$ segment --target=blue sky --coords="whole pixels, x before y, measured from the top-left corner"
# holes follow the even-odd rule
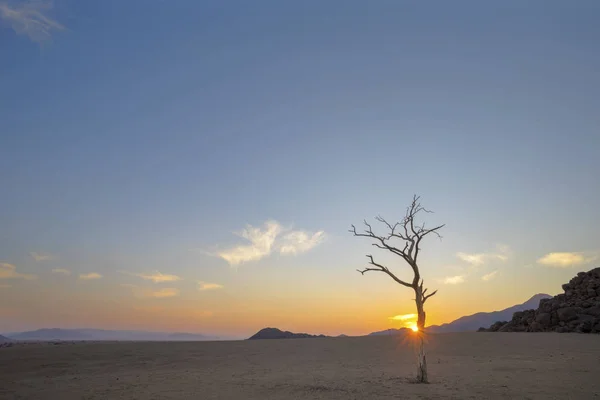
[[[436,211],[426,222],[446,224],[443,241],[430,241],[421,266],[430,286],[440,288],[438,303],[431,302],[433,322],[443,322],[466,313],[509,306],[543,290],[554,295],[575,272],[593,267],[598,253],[600,145],[600,55],[598,51],[600,3],[593,1],[508,1],[492,5],[474,1],[281,2],[277,1],[56,1],[52,3],[0,2],[0,180],[3,190],[0,211],[0,262],[5,264],[0,297],[7,320],[0,330],[39,327],[42,313],[50,325],[91,324],[81,317],[108,309],[122,310],[122,320],[107,316],[103,326],[157,328],[174,325],[187,330],[209,330],[244,334],[271,322],[300,329],[357,331],[388,326],[387,314],[411,313],[410,293],[380,277],[356,274],[371,246],[347,233],[348,226],[381,213],[389,219],[400,218],[415,192],[421,195],[425,206]],[[161,310],[201,310],[197,325],[161,319]],[[339,315],[340,327],[311,317],[318,298],[332,305],[324,311]],[[80,311],[56,316],[41,303],[71,304],[76,298]],[[249,225],[256,228],[253,244],[235,234]],[[158,315],[137,315],[133,308],[148,307],[148,300]],[[156,272],[179,279],[156,282],[148,277]],[[231,266],[231,252],[248,261]],[[102,277],[81,282],[80,275],[92,273]],[[220,286],[200,291],[198,281]],[[38,279],[25,279],[14,274],[33,275]]]

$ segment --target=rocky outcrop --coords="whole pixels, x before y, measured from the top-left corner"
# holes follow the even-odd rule
[[[499,321],[505,321],[510,320],[515,312],[538,308],[541,300],[547,298],[552,298],[547,294],[540,293],[533,296],[525,302],[502,310],[489,312],[481,312],[467,316],[464,316],[446,324],[429,326],[426,329],[428,333],[440,333],[476,331],[478,327],[491,325]]]
[[[508,323],[508,321],[497,321],[488,328],[487,329],[482,327],[478,329],[478,332],[496,332],[502,327]]]
[[[493,332],[555,332],[600,333],[600,267],[586,272],[581,272],[567,283],[562,286],[564,293],[549,299],[541,299],[538,308],[514,313],[512,319],[507,322],[497,322],[487,329],[481,327],[478,331]]]
[[[323,338],[327,336],[321,335],[312,335],[305,333],[294,333],[287,331],[282,331],[276,328],[264,328],[251,337],[250,336],[249,340],[263,339],[284,339],[307,338]]]

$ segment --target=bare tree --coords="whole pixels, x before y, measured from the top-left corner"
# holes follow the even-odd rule
[[[366,229],[362,232],[357,232],[355,225],[351,226],[350,232],[356,236],[374,239],[372,245],[380,249],[386,250],[402,258],[411,268],[413,272],[413,278],[411,282],[407,282],[400,279],[385,266],[375,261],[372,255],[367,255],[370,266],[362,270],[357,270],[363,275],[367,272],[382,272],[386,274],[399,284],[414,289],[418,320],[417,324],[419,343],[417,381],[423,383],[428,382],[426,358],[423,344],[425,330],[426,314],[423,306],[427,300],[436,294],[437,290],[427,294],[428,290],[423,285],[418,263],[421,242],[428,235],[432,234],[442,239],[438,232],[444,225],[440,225],[433,228],[426,228],[424,223],[419,226],[415,221],[415,217],[421,212],[432,213],[420,205],[420,197],[415,195],[402,220],[393,224],[393,225],[380,216],[375,218],[388,229],[388,235],[378,235],[374,233],[371,225],[365,220]]]

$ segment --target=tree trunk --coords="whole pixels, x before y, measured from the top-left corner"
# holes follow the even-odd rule
[[[423,297],[420,288],[415,290],[416,298],[416,303],[418,315],[417,325],[418,329],[417,336],[418,334],[418,359],[417,382],[422,383],[427,383],[428,379],[426,357],[424,347],[425,322],[426,316],[423,306]]]

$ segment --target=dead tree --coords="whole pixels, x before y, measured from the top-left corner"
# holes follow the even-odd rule
[[[402,258],[411,268],[413,272],[413,279],[409,282],[400,279],[385,266],[375,261],[372,255],[367,255],[370,266],[362,270],[357,270],[362,274],[373,271],[385,273],[396,282],[401,285],[413,289],[415,293],[415,300],[417,311],[417,325],[419,340],[419,347],[417,381],[424,383],[428,381],[426,360],[423,341],[425,330],[426,314],[423,306],[427,300],[436,294],[437,290],[427,294],[428,289],[423,287],[423,281],[421,277],[418,262],[421,242],[428,235],[433,234],[440,238],[438,231],[446,225],[437,226],[433,228],[426,228],[424,223],[419,226],[415,221],[415,217],[421,212],[432,213],[421,206],[419,201],[420,197],[415,195],[402,220],[393,224],[393,225],[380,216],[375,218],[388,229],[388,235],[378,235],[374,233],[371,225],[365,220],[366,229],[362,232],[357,232],[355,225],[351,226],[350,232],[356,236],[374,239],[372,245],[380,249],[386,250]]]

